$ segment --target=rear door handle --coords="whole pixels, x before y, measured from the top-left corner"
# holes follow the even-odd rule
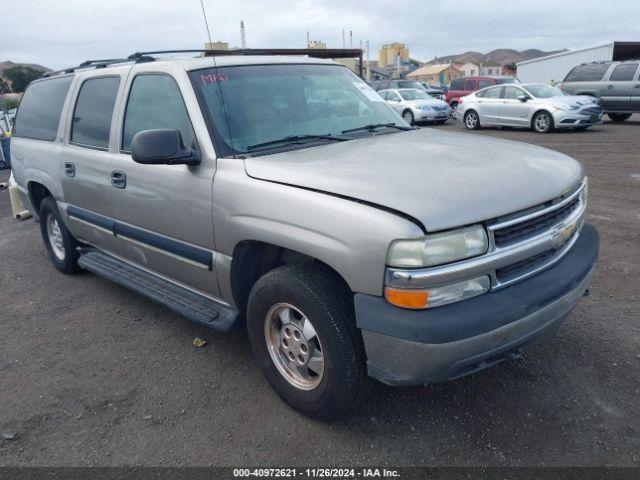
[[[73,163],[69,162],[65,162],[64,165],[64,172],[67,177],[75,177],[75,167]]]
[[[122,189],[126,188],[126,175],[124,172],[120,171],[112,171],[111,174],[111,185],[116,188]]]
[[[614,87],[614,85],[608,85],[607,88],[609,89],[613,89]]]

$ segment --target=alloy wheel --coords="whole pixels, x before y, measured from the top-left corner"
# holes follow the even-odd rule
[[[49,243],[54,254],[59,261],[64,261],[65,257],[64,239],[62,233],[62,231],[57,219],[52,215],[48,215],[46,221],[47,232]]]

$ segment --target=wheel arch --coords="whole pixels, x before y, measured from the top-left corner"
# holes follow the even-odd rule
[[[48,197],[54,197],[50,189],[46,185],[34,180],[27,183],[27,190],[29,199],[34,209],[34,213],[38,214],[43,200]]]

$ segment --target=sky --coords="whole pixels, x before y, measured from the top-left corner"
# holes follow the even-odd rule
[[[247,48],[305,48],[308,31],[312,40],[324,41],[329,48],[342,48],[342,30],[346,32],[346,46],[349,47],[349,31],[353,31],[353,47],[370,40],[370,59],[376,59],[379,45],[396,41],[408,44],[412,57],[421,60],[469,51],[487,52],[496,48],[555,50],[600,45],[616,40],[640,41],[640,0],[538,0],[532,2],[473,0],[275,0],[203,0],[213,40],[227,41],[232,46],[240,46],[240,20],[245,21]],[[53,69],[68,67],[89,59],[122,57],[143,50],[203,48],[207,38],[200,0],[65,0],[60,2],[49,0],[20,0],[12,2],[10,13],[5,12],[0,30],[0,60],[40,64]]]

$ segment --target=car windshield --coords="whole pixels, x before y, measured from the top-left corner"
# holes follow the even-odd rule
[[[275,65],[253,65],[213,68],[189,72],[220,155],[226,156],[251,152],[255,154],[257,145],[265,149],[281,148],[283,143],[304,143],[310,141],[330,141],[331,137],[345,139],[344,131],[373,125],[382,127],[362,129],[357,135],[369,135],[381,128],[391,131],[401,131],[386,126],[392,124],[405,128],[409,127],[381,97],[367,84],[345,67],[332,65],[279,64]]]
[[[538,98],[548,98],[566,95],[558,88],[547,85],[541,84],[536,84],[534,85],[528,85],[524,87],[533,97]]]
[[[399,92],[404,100],[409,100],[430,99],[434,97],[421,90],[413,89],[407,90],[400,90]]]

